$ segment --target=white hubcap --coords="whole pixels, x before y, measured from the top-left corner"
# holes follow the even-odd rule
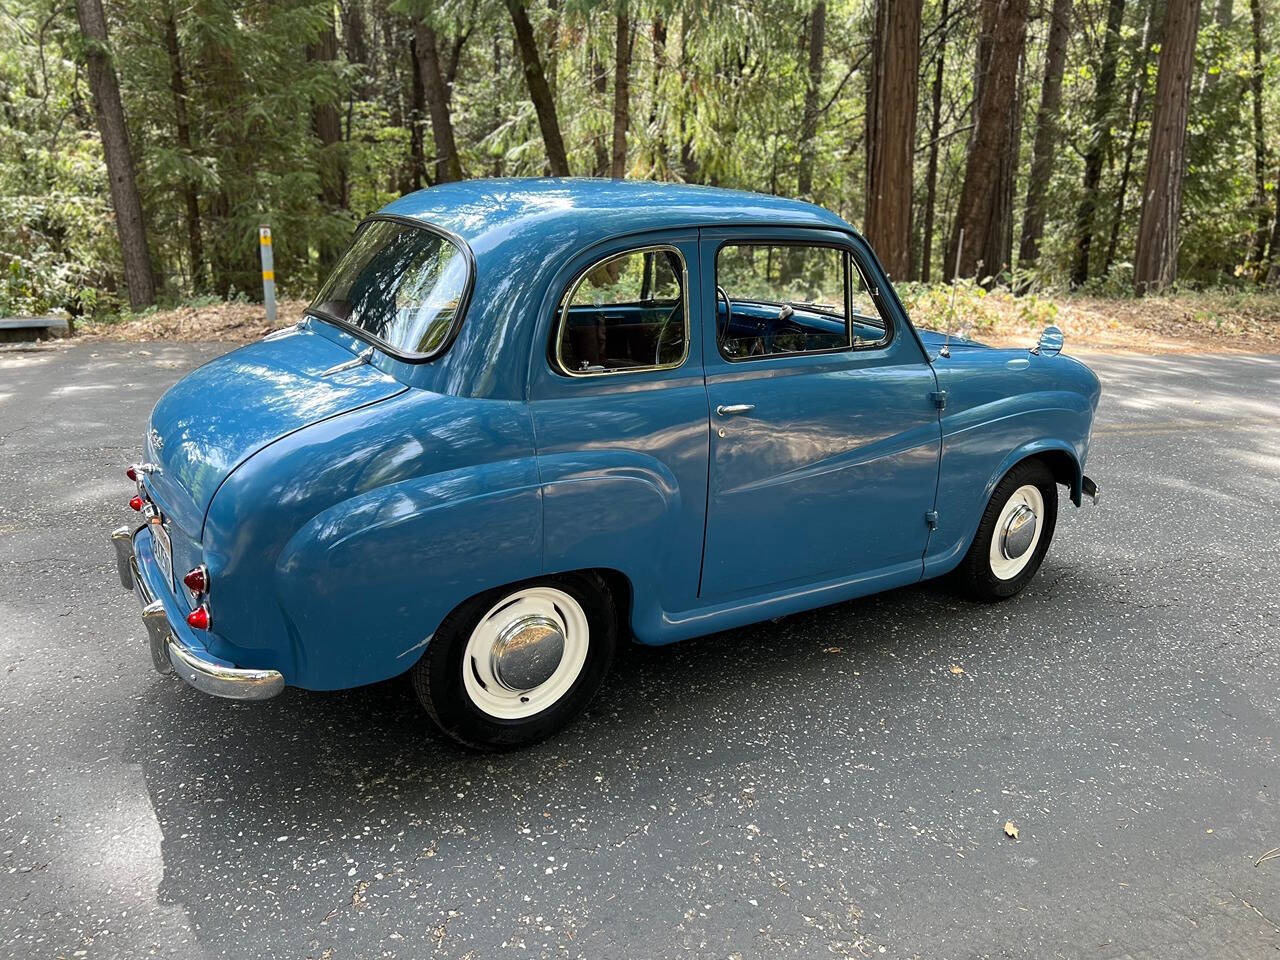
[[[995,576],[1003,581],[1013,579],[1024,570],[1034,555],[1041,535],[1044,512],[1044,498],[1036,486],[1028,484],[1016,489],[1004,505],[997,519],[992,535],[989,553],[990,567]]]
[[[521,589],[494,605],[480,620],[469,637],[462,663],[462,681],[469,698],[482,712],[499,719],[524,719],[549,708],[567,693],[583,670],[589,643],[588,620],[578,601],[564,591],[543,585]]]

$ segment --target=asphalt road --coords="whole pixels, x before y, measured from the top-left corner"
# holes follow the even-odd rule
[[[1089,471],[1105,489],[1102,506],[1064,509],[1047,563],[1025,593],[1001,606],[976,606],[929,584],[661,649],[629,648],[586,717],[553,741],[519,753],[477,757],[433,739],[405,681],[331,695],[293,691],[252,706],[210,699],[152,671],[135,599],[119,590],[106,533],[131,518],[122,467],[135,456],[148,410],[166,385],[223,347],[92,344],[0,352],[0,877],[0,956],[141,958],[710,957],[1280,957],[1280,858],[1254,862],[1280,843],[1280,546],[1280,357],[1094,358],[1105,392]]]

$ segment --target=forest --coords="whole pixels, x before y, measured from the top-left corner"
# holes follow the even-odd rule
[[[460,178],[539,175],[647,178],[731,187],[810,199],[837,212],[865,233],[895,280],[939,285],[956,277],[1014,294],[1061,289],[1122,298],[1178,290],[1255,289],[1280,284],[1280,0],[872,0],[142,0],[0,0],[0,204],[0,315],[59,311],[92,317],[202,299],[259,299],[258,227],[273,228],[276,282],[286,296],[309,297],[365,215],[405,192]]]

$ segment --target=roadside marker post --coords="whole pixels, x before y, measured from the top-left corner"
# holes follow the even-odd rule
[[[264,301],[268,323],[274,324],[277,316],[275,290],[274,267],[271,230],[269,226],[263,224],[259,229],[259,235]]]

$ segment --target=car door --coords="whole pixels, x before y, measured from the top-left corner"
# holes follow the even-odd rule
[[[917,338],[909,327],[873,256],[861,241],[833,230],[701,230],[699,256],[704,282],[704,334],[704,362],[711,417],[708,505],[700,599],[711,603],[857,577],[904,583],[920,576],[936,489],[940,440],[935,377]]]
[[[659,610],[686,610],[695,606],[705,524],[709,415],[703,378],[697,232],[685,230],[626,237],[587,250],[570,260],[553,283],[556,304],[537,338],[530,379],[530,409],[537,441],[543,503],[544,552],[547,573],[595,566],[624,571],[647,618],[635,628],[650,640],[661,636],[656,617]]]

